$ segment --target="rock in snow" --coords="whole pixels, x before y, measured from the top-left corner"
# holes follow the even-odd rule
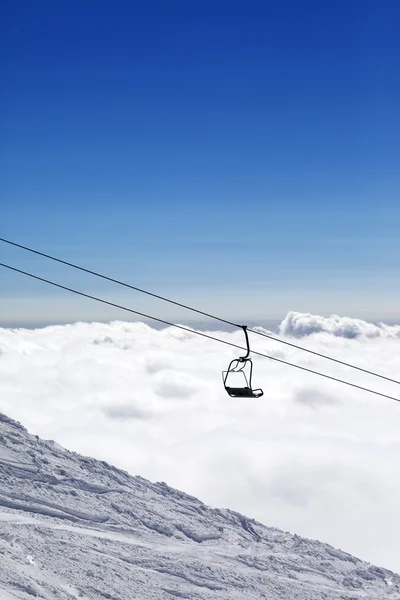
[[[313,600],[400,599],[400,576],[381,568],[373,566],[329,545],[268,527],[232,511],[211,509],[195,498],[161,483],[152,483],[140,477],[134,477],[106,463],[68,451],[52,441],[44,441],[30,434],[18,423],[0,413],[0,599],[63,599],[156,600],[191,599],[239,600],[282,599]]]

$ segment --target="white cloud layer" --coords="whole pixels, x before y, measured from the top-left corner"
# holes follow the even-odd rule
[[[400,339],[400,325],[387,325],[383,323],[375,324],[369,323],[363,320],[346,317],[340,317],[336,315],[332,315],[329,317],[300,313],[291,311],[282,322],[280,326],[280,331],[281,335],[300,337],[322,332],[326,332],[335,336],[347,338],[351,339],[359,337],[373,338],[377,337],[392,338],[396,338]]]
[[[222,386],[221,372],[236,354],[234,348],[173,328],[155,330],[141,323],[114,322],[109,324],[84,323],[33,330],[0,329],[0,411],[22,422],[31,432],[53,439],[71,449],[100,458],[151,480],[161,480],[196,496],[211,505],[235,509],[266,524],[325,541],[379,565],[400,571],[398,507],[400,503],[400,404],[258,357],[254,357],[254,384],[263,388],[265,396],[257,400],[228,398]],[[281,335],[309,336],[300,341],[307,347],[398,379],[400,371],[400,328],[333,316],[328,319],[291,312],[281,324]],[[400,396],[400,387],[255,335],[251,337],[254,349],[395,396]],[[214,336],[243,345],[243,333],[211,332]]]

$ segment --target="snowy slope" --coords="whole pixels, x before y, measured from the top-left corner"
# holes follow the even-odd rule
[[[21,425],[0,414],[0,598],[6,600],[37,597],[43,599],[171,600],[175,598],[198,599],[321,599],[354,600],[362,598],[400,599],[400,576],[364,562],[328,545],[264,526],[233,511],[211,509],[195,498],[168,487],[165,483],[152,483],[140,477],[134,477],[105,463],[70,452],[53,442],[43,441],[27,432]]]

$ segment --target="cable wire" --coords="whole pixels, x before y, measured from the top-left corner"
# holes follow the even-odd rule
[[[163,319],[158,318],[97,297],[68,287],[27,272],[0,262],[0,266],[27,276],[34,279],[73,293],[96,301],[141,316],[188,332],[194,334],[228,345],[241,350],[246,350],[246,348],[221,339],[202,332],[197,331],[184,326],[172,323]],[[363,387],[353,383],[286,361],[257,351],[252,350],[252,353],[259,356],[317,375],[352,387],[373,394],[398,402],[400,402],[399,398],[393,397],[371,389]]]
[[[128,288],[191,311],[238,328],[242,328],[242,326],[225,319],[189,306],[129,284],[75,264],[17,243],[0,237],[0,241],[38,255],[87,273]],[[300,350],[365,373],[385,380],[395,384],[400,385],[400,381],[394,379],[372,371],[315,351],[256,330],[248,327],[249,332],[292,347]]]
[[[169,303],[202,315],[225,323],[235,327],[240,327],[242,326],[237,324],[216,316],[191,307],[186,305],[140,288],[110,277],[72,263],[22,245],[0,237],[0,241],[52,260],[98,277],[117,284],[156,298]]]

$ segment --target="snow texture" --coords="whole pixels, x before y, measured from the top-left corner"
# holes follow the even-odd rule
[[[400,599],[400,576],[360,560],[332,546],[267,527],[233,511],[211,509],[195,498],[161,483],[152,483],[140,477],[135,477],[106,463],[68,451],[56,443],[31,435],[18,423],[0,413],[0,600],[30,599],[133,600],[216,599],[242,600],[278,599],[317,600]]]

